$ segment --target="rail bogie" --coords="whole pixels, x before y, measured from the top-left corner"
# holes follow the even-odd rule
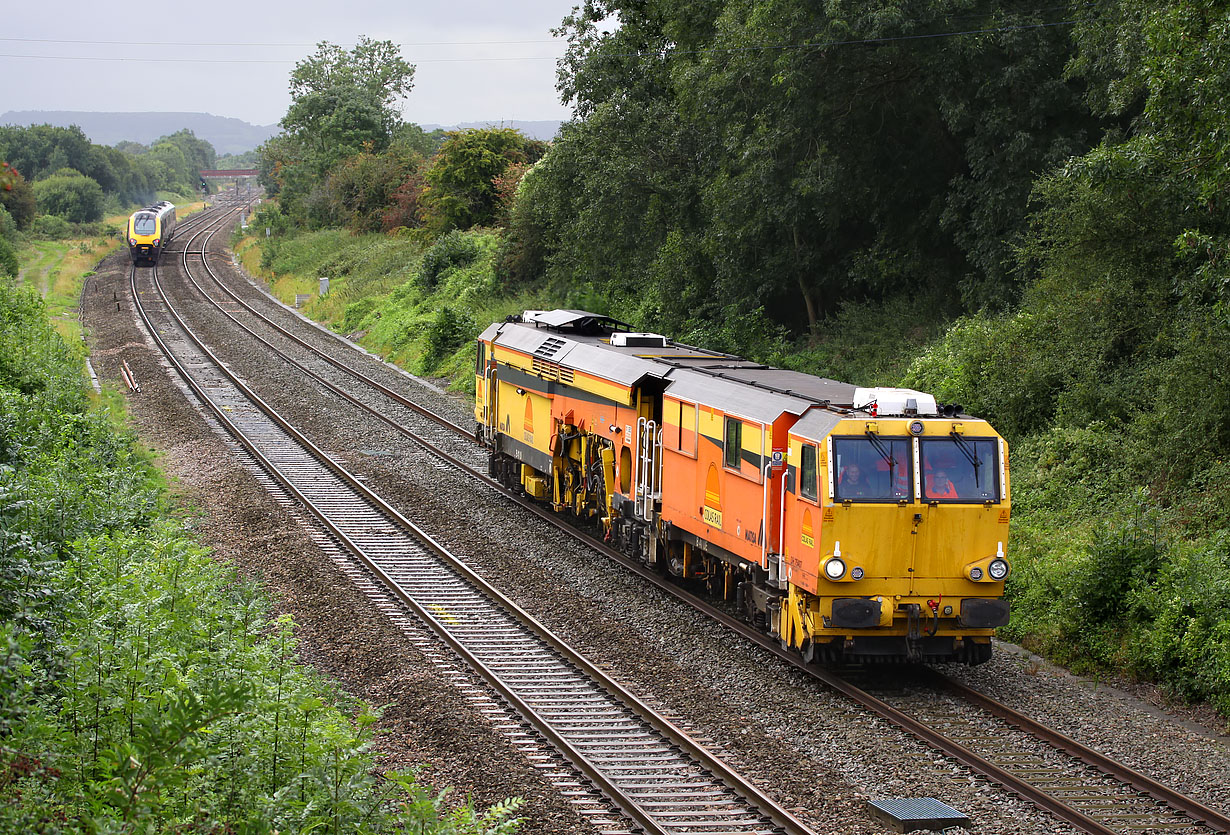
[[[476,435],[491,451],[491,472],[508,487],[602,525],[607,540],[628,555],[707,588],[786,645],[813,659],[907,659],[986,661],[994,628],[1006,624],[1009,610],[1003,596],[1010,503],[1006,445],[988,424],[917,391],[865,389],[675,343],[659,335],[630,333],[619,322],[579,311],[533,311],[488,328],[478,340]]]

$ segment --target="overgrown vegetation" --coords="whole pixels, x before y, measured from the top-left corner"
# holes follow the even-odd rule
[[[290,175],[269,182],[283,191],[283,216],[268,215],[283,236],[264,244],[264,265],[282,276],[327,240],[334,250],[306,259],[314,270],[342,260],[344,299],[315,300],[309,310],[421,372],[468,375],[468,346],[440,359],[465,335],[519,307],[578,307],[615,316],[643,329],[858,384],[911,384],[991,419],[1012,443],[1015,571],[1008,585],[1016,616],[1006,635],[1081,668],[1138,675],[1230,713],[1230,592],[1223,578],[1230,555],[1230,316],[1230,178],[1224,137],[1230,128],[1230,12],[1212,0],[1121,1],[1029,8],[1000,0],[801,2],[732,0],[689,6],[589,0],[562,24],[571,46],[560,71],[560,91],[578,112],[540,161],[481,177],[501,205],[480,219],[456,211],[447,225],[430,223],[439,154],[384,194],[402,237],[303,235],[302,229],[343,219],[288,209]],[[376,229],[371,208],[344,222],[352,229]],[[399,264],[379,279],[378,260]]]
[[[167,516],[154,472],[104,412],[88,408],[77,356],[49,325],[39,296],[0,279],[0,832],[274,831],[508,833],[514,829],[515,801],[481,812],[447,803],[406,774],[378,773],[370,746],[377,712],[344,694],[296,661],[292,622],[272,616],[258,589],[213,559]]]
[[[1108,132],[1097,148],[1036,180],[1032,229],[1018,251],[1020,270],[1031,279],[1020,305],[1002,315],[967,315],[915,361],[906,379],[991,416],[1014,441],[1016,575],[1010,583],[1017,618],[1006,634],[1078,666],[1125,671],[1158,681],[1184,697],[1209,700],[1230,717],[1230,588],[1224,579],[1230,553],[1229,423],[1230,389],[1225,253],[1230,233],[1223,148],[1209,139],[1227,124],[1225,79],[1215,71],[1226,59],[1227,12],[1219,4],[1122,2],[1084,12],[1073,67],[1090,82],[1090,101],[1102,114],[1129,122],[1129,132]],[[1219,78],[1216,94],[1202,87]]]

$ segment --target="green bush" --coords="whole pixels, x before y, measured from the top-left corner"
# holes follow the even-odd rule
[[[19,271],[19,265],[16,253],[11,244],[6,238],[0,236],[0,276],[16,277]]]
[[[71,222],[88,222],[102,220],[104,194],[97,181],[69,169],[64,169],[49,177],[33,183],[34,193],[40,212],[60,216]]]
[[[271,236],[282,236],[292,229],[292,221],[286,217],[278,203],[274,202],[263,203],[252,216],[250,224],[260,238],[264,238],[266,228]]]
[[[32,233],[37,237],[50,240],[61,240],[70,236],[73,230],[72,225],[65,219],[57,215],[43,214],[35,217],[31,227]]]
[[[430,290],[437,286],[445,274],[452,270],[468,266],[476,260],[480,253],[480,247],[474,236],[457,230],[453,230],[442,236],[435,243],[424,255],[417,276],[418,283],[423,287]]]
[[[1135,621],[1144,628],[1133,629],[1129,639],[1131,668],[1140,675],[1163,682],[1176,695],[1189,700],[1209,700],[1224,716],[1230,716],[1230,593],[1230,535],[1223,531],[1203,546],[1187,546],[1173,553],[1152,584],[1133,593],[1129,599]]]
[[[80,368],[75,350],[64,343],[46,320],[43,301],[34,290],[18,288],[12,279],[0,278],[0,405],[4,404],[4,393],[11,390],[21,395],[41,394],[54,410],[66,413],[78,413],[84,406],[84,391],[80,387]],[[39,411],[26,413],[14,407],[8,422],[0,423],[0,463],[10,463],[9,457],[22,449],[21,443],[8,435],[15,426],[24,427],[31,421],[46,420]],[[55,424],[47,422],[43,431],[49,431]]]
[[[16,222],[12,215],[4,205],[0,205],[0,239],[4,239],[11,244],[16,242],[18,238],[18,231]]]
[[[41,298],[0,280],[0,832],[334,832],[509,833],[516,827],[514,800],[480,813],[468,807],[446,810],[444,795],[431,793],[407,773],[378,774],[370,751],[377,713],[348,696],[298,662],[291,620],[273,617],[260,591],[188,538],[179,523],[165,521],[151,471],[102,413],[89,412],[78,360],[49,325]]]
[[[846,302],[835,315],[820,321],[815,335],[799,341],[797,345],[772,348],[767,359],[773,364],[865,386],[899,384],[913,358],[943,333],[948,318],[941,294],[912,291],[880,302]]]
[[[1127,602],[1131,594],[1149,587],[1161,568],[1166,556],[1167,544],[1159,538],[1159,523],[1153,515],[1144,513],[1143,506],[1136,517],[1117,531],[1103,524],[1097,527],[1085,561],[1072,580],[1071,597],[1074,607],[1075,628],[1080,631],[1094,631],[1104,628],[1117,628],[1127,620],[1129,613]]]
[[[428,328],[425,336],[421,364],[424,373],[435,373],[443,360],[466,343],[476,338],[479,332],[474,322],[468,317],[455,311],[451,306],[441,308]]]

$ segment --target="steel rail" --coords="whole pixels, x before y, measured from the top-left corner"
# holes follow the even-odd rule
[[[410,440],[423,444],[428,452],[439,456],[458,466],[469,468],[467,464],[422,439],[412,431],[300,362],[259,334],[211,297],[192,275],[187,260],[188,254],[199,254],[204,250],[191,252],[183,250],[182,265],[186,276],[206,301],[238,328],[244,331],[289,365],[315,381],[340,398],[384,423]],[[228,288],[222,287],[230,296],[276,331],[335,367],[370,385],[400,404],[471,440],[474,439],[460,427],[375,381],[366,375],[321,351],[256,311],[236,296]],[[218,284],[222,286],[203,257],[202,264]]]
[[[692,740],[688,736],[593,665],[446,550],[322,452],[239,380],[235,378],[181,320],[180,328],[230,379],[230,383],[255,403],[288,434],[319,458],[319,462],[374,504],[380,505],[385,513],[486,594],[531,628],[537,635],[634,712],[709,771],[737,795],[762,812],[780,830],[791,835],[805,835],[810,831],[794,816]],[[406,602],[427,625],[466,660],[542,734],[556,745],[567,760],[607,793],[622,811],[653,834],[671,832],[661,827],[530,707],[500,681],[499,677],[451,637],[435,617],[408,597],[391,577],[367,557],[359,547],[279,471],[207,395],[158,334],[136,292],[134,266],[133,273],[134,299],[149,331],[185,381],[235,437],[280,482],[284,484],[342,542],[377,575],[390,591]],[[171,314],[179,317],[164,294],[163,300]]]

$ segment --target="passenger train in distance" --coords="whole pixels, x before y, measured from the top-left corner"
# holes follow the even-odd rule
[[[988,423],[914,390],[854,386],[681,344],[657,334],[637,333],[614,319],[579,310],[529,311],[488,327],[477,340],[475,434],[490,453],[490,473],[507,487],[555,508],[600,523],[609,542],[626,554],[675,577],[701,583],[754,624],[813,662],[901,660],[984,662],[990,658],[993,629],[1009,622],[1009,605],[1004,599],[1010,508],[1007,445]]]
[[[168,201],[161,201],[134,212],[128,220],[126,237],[133,265],[140,265],[144,263],[152,266],[156,264],[160,254],[173,237],[176,221],[175,206]]]

